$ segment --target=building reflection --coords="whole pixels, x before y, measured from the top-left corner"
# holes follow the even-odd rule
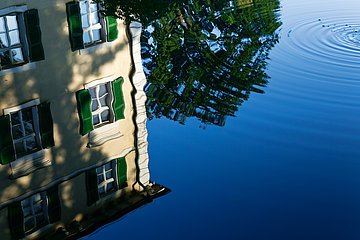
[[[16,0],[11,2],[5,1],[0,3],[0,55],[9,56],[4,64],[1,57],[0,83],[0,206],[1,239],[61,239],[68,238],[76,239],[92,232],[98,228],[119,218],[131,211],[169,192],[169,189],[150,180],[146,123],[145,94],[143,90],[146,80],[141,66],[140,45],[141,25],[134,23],[127,28],[120,19],[102,16],[98,10],[98,4],[87,1],[71,1],[67,3],[55,0],[50,0],[43,3],[28,0],[26,4]],[[19,55],[23,56],[20,64],[16,59]]]

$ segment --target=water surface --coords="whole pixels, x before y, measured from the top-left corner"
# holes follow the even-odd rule
[[[145,238],[150,239],[360,239],[360,163],[360,2],[355,0],[309,0],[301,1],[281,0],[280,8],[272,7],[273,16],[263,12],[261,4],[234,11],[241,18],[243,11],[254,18],[242,24],[261,23],[256,27],[248,25],[250,35],[233,37],[232,41],[266,36],[265,41],[253,48],[258,50],[265,45],[259,65],[252,64],[253,57],[238,55],[244,65],[241,71],[238,65],[227,74],[210,75],[209,81],[204,80],[204,89],[193,87],[185,98],[178,97],[184,105],[183,109],[177,105],[170,105],[165,90],[174,95],[176,85],[181,93],[181,84],[186,81],[186,74],[205,65],[205,72],[209,72],[209,64],[197,55],[198,45],[192,48],[183,41],[179,50],[190,52],[184,65],[155,65],[160,62],[148,62],[147,57],[155,61],[156,57],[144,56],[144,65],[148,70],[149,117],[153,119],[148,122],[150,165],[152,176],[172,189],[172,193],[93,234],[90,239],[118,236],[137,239]],[[218,92],[222,85],[216,85],[222,80],[237,88],[235,93],[228,94],[236,99],[219,99],[212,108],[213,100],[205,101],[206,96],[215,96],[213,89]],[[210,36],[211,32],[203,32],[208,38],[209,53],[219,51],[218,39],[212,43],[210,37],[219,38],[218,31],[213,30],[214,36]],[[155,68],[168,67],[170,77],[154,75]],[[156,32],[151,28],[145,28],[148,40]],[[266,21],[260,21],[255,16],[272,16]],[[194,101],[195,93],[203,92],[198,102]],[[216,12],[208,16],[212,22],[217,18]],[[271,28],[269,19],[273,21],[275,29]],[[166,38],[155,47],[166,43]],[[252,69],[252,75],[243,74]],[[219,66],[225,62],[220,58]],[[223,108],[215,108],[223,103]]]

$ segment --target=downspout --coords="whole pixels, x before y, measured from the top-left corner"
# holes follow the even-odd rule
[[[150,185],[149,187],[150,176],[148,166],[147,138],[146,121],[146,109],[145,105],[146,101],[146,95],[143,89],[146,83],[146,78],[142,68],[141,51],[141,46],[140,39],[142,27],[141,23],[137,22],[132,22],[127,25],[127,31],[126,31],[129,42],[130,51],[132,67],[129,76],[133,89],[131,93],[132,101],[134,108],[133,120],[134,124],[134,139],[135,153],[136,175],[136,181],[132,186],[135,191],[146,191],[146,196],[150,198]],[[145,157],[140,152],[140,147],[145,148]],[[141,130],[138,126],[142,126]],[[140,138],[144,141],[139,141]]]

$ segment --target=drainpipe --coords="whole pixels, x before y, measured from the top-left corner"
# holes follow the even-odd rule
[[[131,22],[127,27],[127,33],[129,41],[131,57],[132,67],[129,78],[133,87],[133,91],[131,94],[134,108],[133,121],[135,124],[134,135],[136,172],[136,181],[133,186],[133,189],[139,191],[145,190],[148,198],[150,195],[150,187],[149,189],[150,175],[148,165],[148,148],[146,122],[147,117],[145,104],[146,102],[146,95],[144,91],[144,88],[147,81],[142,66],[140,36],[141,38],[142,25],[138,22]]]

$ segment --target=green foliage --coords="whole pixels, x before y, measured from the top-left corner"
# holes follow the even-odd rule
[[[249,98],[251,92],[263,93],[263,87],[267,85],[268,77],[265,72],[269,49],[277,43],[277,36],[275,31],[280,25],[276,11],[279,7],[279,0],[197,0],[175,1],[164,0],[152,1],[123,1],[105,0],[104,6],[108,14],[116,12],[117,16],[130,20],[135,19],[143,23],[144,29],[142,36],[142,55],[144,68],[149,82],[146,89],[148,100],[147,105],[149,118],[164,116],[184,124],[187,117],[195,117],[205,124],[212,124],[223,126],[227,116],[234,116],[240,105]]]

